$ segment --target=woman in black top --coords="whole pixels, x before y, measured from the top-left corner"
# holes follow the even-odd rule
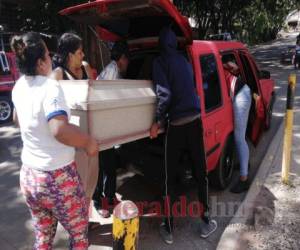
[[[58,52],[53,58],[53,62],[56,67],[52,73],[52,78],[59,80],[81,80],[92,79],[92,72],[91,68],[88,63],[83,61],[84,53],[82,47],[82,39],[74,33],[64,33],[60,38],[58,44]],[[85,162],[87,156],[84,151],[76,150],[75,160],[77,164],[77,169],[81,179],[84,189],[88,206],[89,206],[97,183],[98,171],[98,164],[97,160],[93,160],[88,166]]]
[[[57,54],[53,58],[53,62],[56,67],[53,72],[53,77],[57,80],[75,80],[92,79],[92,72],[91,68],[87,62],[83,61],[84,53],[82,47],[82,39],[77,35],[73,33],[64,33],[60,38],[58,44],[58,50]]]

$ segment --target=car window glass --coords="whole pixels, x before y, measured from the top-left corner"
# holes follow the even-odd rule
[[[219,77],[218,72],[217,65],[215,57],[211,53],[211,55],[200,56],[200,63],[202,75],[202,84],[204,95],[205,109],[206,113],[210,112],[215,109],[221,106],[222,104],[221,89]]]

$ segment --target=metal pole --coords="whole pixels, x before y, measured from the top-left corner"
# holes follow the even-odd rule
[[[139,222],[139,212],[137,206],[131,201],[123,201],[117,205],[114,209],[113,214],[113,250],[138,250],[138,244]]]
[[[289,76],[288,83],[287,100],[286,109],[285,126],[284,135],[282,165],[282,181],[285,185],[289,183],[290,161],[291,157],[292,141],[293,119],[294,115],[293,111],[294,103],[294,99],[296,83],[296,74],[292,74]]]

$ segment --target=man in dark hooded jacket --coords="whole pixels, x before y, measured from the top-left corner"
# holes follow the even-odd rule
[[[156,138],[158,133],[159,128],[164,127],[166,132],[165,145],[165,192],[164,196],[169,207],[170,212],[177,198],[175,194],[176,179],[180,166],[179,161],[183,151],[189,151],[192,160],[193,171],[198,187],[198,197],[204,210],[201,214],[202,219],[200,236],[205,238],[215,231],[217,227],[216,221],[210,219],[209,215],[208,194],[208,186],[206,162],[203,138],[203,132],[202,123],[200,115],[200,101],[195,88],[192,67],[185,57],[177,51],[177,41],[176,36],[170,28],[166,27],[161,30],[159,39],[160,51],[160,56],[153,61],[153,81],[156,88],[157,99],[156,120],[150,129],[150,138]],[[165,242],[169,244],[173,243],[173,213],[166,215],[163,222],[160,227],[160,233]]]

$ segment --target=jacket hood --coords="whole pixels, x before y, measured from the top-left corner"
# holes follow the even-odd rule
[[[164,27],[160,32],[159,41],[160,48],[162,53],[166,52],[167,53],[171,53],[176,51],[177,45],[177,38],[174,32],[168,27]]]

